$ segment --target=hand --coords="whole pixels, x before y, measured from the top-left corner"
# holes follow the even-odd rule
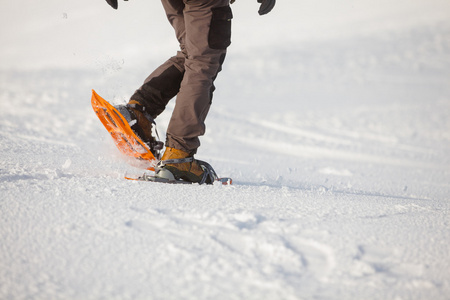
[[[261,15],[264,15],[270,12],[273,8],[275,6],[276,0],[257,0],[258,3],[261,3],[261,5],[258,12],[260,16]]]
[[[109,5],[115,9],[119,8],[118,7],[118,1],[116,0],[106,0],[106,1]],[[124,0],[127,1],[129,0]]]
[[[106,1],[109,5],[115,9],[119,8],[118,7],[118,3],[117,0],[106,0]]]

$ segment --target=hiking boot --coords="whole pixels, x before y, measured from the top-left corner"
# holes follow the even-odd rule
[[[153,155],[158,159],[160,155],[159,151],[163,148],[163,143],[157,140],[152,134],[152,129],[154,122],[154,120],[141,104],[137,101],[131,99],[127,105],[119,105],[114,107],[124,116],[133,131],[150,149]]]
[[[195,160],[191,154],[187,152],[173,148],[167,147],[163,155],[159,164],[156,169],[156,176],[161,178],[165,178],[171,180],[182,180],[195,183],[203,183],[212,184],[214,179],[209,173],[210,172],[204,170],[197,160]]]

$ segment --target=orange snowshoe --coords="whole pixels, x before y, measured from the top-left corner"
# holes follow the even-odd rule
[[[143,160],[149,163],[145,168],[153,171],[155,166],[159,159],[159,147],[162,148],[162,143],[157,141],[158,147],[145,143],[131,128],[128,120],[113,106],[107,101],[100,96],[93,90],[91,102],[93,108],[102,123],[111,135],[115,144],[120,151],[127,156],[135,158],[139,160]]]

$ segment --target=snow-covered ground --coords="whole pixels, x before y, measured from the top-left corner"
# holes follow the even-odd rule
[[[125,162],[90,107],[91,88],[114,103],[124,103],[151,70],[175,52],[177,47],[159,1],[122,1],[115,12],[102,0],[78,2],[63,0],[0,0],[0,299],[450,299],[450,3],[446,0],[367,0],[279,1],[271,14],[259,18],[256,1],[238,0],[234,5],[233,42],[217,87],[198,157],[211,163],[220,175],[234,177],[234,186],[171,185],[126,181],[123,174],[143,172]],[[160,133],[164,133],[173,105],[157,120]]]

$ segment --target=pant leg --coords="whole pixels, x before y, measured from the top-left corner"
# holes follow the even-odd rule
[[[230,42],[231,27],[231,10],[229,6],[229,0],[184,0],[185,7],[183,12],[185,33],[181,40],[182,51],[186,53],[185,63],[184,65],[185,71],[177,97],[176,104],[167,131],[167,137],[166,146],[194,153],[200,145],[199,137],[205,133],[205,120],[210,108],[214,86],[213,82],[220,70],[226,54],[226,49]],[[175,0],[162,0],[172,2]]]
[[[172,57],[151,73],[146,79],[141,87],[132,95],[130,100],[136,100],[146,107],[146,110],[155,118],[163,112],[168,102],[177,95],[180,89],[180,85],[183,78],[185,69],[184,67],[186,54],[184,50],[184,37],[185,35],[183,11],[185,6],[182,0],[161,0],[169,21],[175,30],[181,49],[176,56]]]
[[[143,105],[153,118],[155,118],[164,111],[167,104],[172,98],[176,96],[179,91],[181,82],[184,74],[184,57],[175,56],[168,60],[149,75],[142,86],[132,95],[130,99],[139,101]]]

